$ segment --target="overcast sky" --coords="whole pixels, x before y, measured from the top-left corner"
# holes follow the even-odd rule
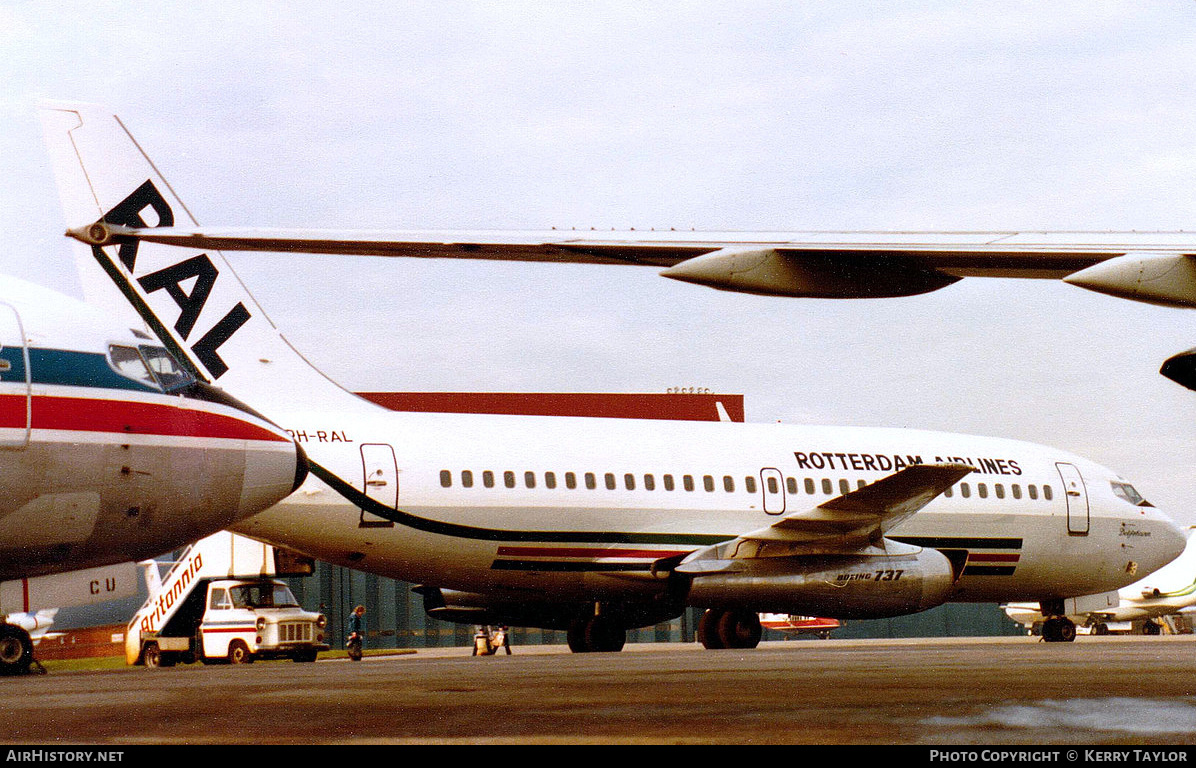
[[[9,2],[0,5],[0,220],[5,230],[0,269],[72,292],[79,291],[34,107],[38,97],[102,102],[114,107],[203,225],[394,228],[972,229],[1196,229],[1196,3],[886,3],[421,3]],[[1196,396],[1156,374],[1164,358],[1196,345],[1196,314],[1095,295],[1058,282],[969,279],[929,296],[857,303],[730,295],[659,278],[652,269],[240,254],[237,269],[274,319],[309,356],[350,388],[379,390],[646,391],[693,385],[746,395],[748,420],[917,427],[1008,436],[1062,447],[1114,467],[1181,522],[1196,523]]]

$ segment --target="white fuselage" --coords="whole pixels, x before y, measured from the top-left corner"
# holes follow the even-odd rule
[[[523,592],[572,600],[650,594],[660,589],[666,574],[653,575],[651,563],[770,525],[781,516],[808,509],[914,463],[962,462],[978,469],[889,534],[893,538],[939,549],[967,551],[967,560],[954,599],[964,601],[1041,600],[1116,589],[1165,564],[1183,548],[1179,530],[1152,506],[1137,506],[1113,494],[1113,472],[1074,455],[1019,441],[910,430],[548,417],[394,413],[379,410],[360,413],[310,413],[282,422],[315,462],[399,513],[392,524],[355,506],[315,477],[283,503],[236,526],[237,532],[298,549],[325,560],[413,582],[514,597]]]

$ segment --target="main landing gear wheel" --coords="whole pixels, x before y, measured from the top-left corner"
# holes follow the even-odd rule
[[[1076,634],[1076,626],[1071,620],[1065,617],[1056,616],[1045,619],[1042,629],[1042,637],[1045,642],[1071,642],[1075,640]]]
[[[706,649],[749,649],[757,647],[763,634],[757,613],[741,609],[710,609],[703,613],[699,621],[698,639]]]
[[[7,675],[27,674],[33,661],[33,643],[28,633],[22,628],[12,624],[0,624],[0,674]]]
[[[624,646],[626,639],[626,629],[612,619],[602,616],[594,616],[584,619],[579,619],[571,623],[567,632],[568,646],[573,653],[601,652],[620,652]]]

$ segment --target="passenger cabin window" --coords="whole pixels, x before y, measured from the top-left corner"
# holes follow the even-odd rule
[[[487,470],[483,472],[483,483],[484,487],[489,488],[493,488],[495,483],[494,476],[494,472]]]
[[[994,490],[995,494],[998,499],[1005,499],[1005,490],[1003,484],[994,484]]]
[[[850,491],[850,486],[849,482],[845,479],[840,479],[839,484],[840,493],[844,495],[848,494]]]
[[[644,485],[645,490],[651,491],[655,490],[655,477],[651,474],[645,474],[643,479]]]
[[[587,472],[584,476],[585,485],[588,490],[593,490],[597,487],[595,474],[591,472]]]
[[[636,482],[634,474],[630,473],[626,473],[624,476],[624,482],[626,490],[635,490],[636,486]]]
[[[756,485],[755,478],[751,476],[745,476],[744,480],[746,493],[755,494],[756,492]],[[775,494],[777,485],[775,478],[769,477],[768,480],[773,490],[770,492]]]
[[[616,487],[616,482],[614,474],[609,472],[604,474],[605,485],[608,490],[614,490]]]
[[[794,495],[798,493],[797,483],[796,479],[792,477],[788,477],[786,480],[787,489],[789,494]],[[812,490],[808,492],[812,492]]]
[[[949,486],[944,490],[942,495],[950,499],[953,495],[953,488]]]
[[[675,490],[675,484],[673,475],[669,474],[665,474],[663,477],[663,484],[666,491],[671,491]]]
[[[461,483],[463,487],[468,488],[473,487],[473,473],[469,470],[463,470],[461,473]]]
[[[1032,484],[1028,486],[1028,492],[1030,500],[1038,500],[1038,495],[1037,486]]]
[[[833,493],[833,488],[832,481],[828,478],[822,478],[822,489],[823,493],[829,495]]]
[[[1051,485],[1044,485],[1042,489],[1043,497],[1045,500],[1049,501],[1053,499],[1053,493]]]
[[[987,487],[985,483],[978,483],[977,488],[978,494],[980,498],[988,498],[988,491]]]
[[[815,494],[816,488],[814,479],[810,478],[805,478],[804,483],[805,492],[809,495]]]
[[[452,475],[450,470],[441,470],[439,473],[440,483],[442,487],[446,488],[451,487],[452,481]]]
[[[524,480],[526,488],[532,489],[536,487],[536,477],[534,472],[530,471],[526,471],[524,474]]]
[[[505,487],[509,489],[514,488],[516,483],[515,479],[515,475],[513,471],[504,471],[503,475],[504,483]]]
[[[729,493],[734,492],[735,488],[733,478],[730,476],[724,476],[723,481],[724,490]]]
[[[962,498],[970,498],[970,488],[968,483],[960,483],[959,486],[960,490],[960,494]]]
[[[555,473],[550,471],[545,473],[545,486],[549,489],[556,489],[557,483]]]
[[[713,492],[715,488],[714,483],[714,478],[710,475],[703,475],[703,486],[706,492]]]
[[[568,489],[575,489],[577,484],[576,481],[576,476],[574,472],[565,472],[565,484]]]
[[[1014,499],[1020,500],[1022,497],[1022,493],[1021,488],[1019,484],[1012,484],[1011,487],[1011,492]]]
[[[683,485],[685,490],[690,492],[694,491],[695,487],[694,478],[690,475],[683,475]]]

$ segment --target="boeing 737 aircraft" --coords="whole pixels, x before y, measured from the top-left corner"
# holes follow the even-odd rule
[[[1117,589],[1164,565],[1183,549],[1180,530],[1116,474],[1081,457],[1025,442],[910,430],[392,412],[349,394],[314,368],[282,337],[219,252],[161,245],[125,233],[117,245],[80,244],[192,374],[250,402],[288,429],[308,454],[313,477],[285,502],[232,527],[234,531],[331,562],[420,584],[430,614],[457,621],[565,629],[574,651],[619,651],[628,629],[676,617],[687,605],[705,608],[700,634],[707,648],[753,647],[760,637],[758,611],[868,619],[924,610],[948,601],[1036,601],[1050,617],[1051,639],[1072,640],[1075,626],[1061,615],[1064,598]],[[70,226],[99,222],[168,227],[191,216],[115,115],[88,105],[60,105],[45,112],[48,139]]]
[[[305,477],[306,465],[296,444],[283,430],[180,369],[158,342],[120,326],[81,302],[15,278],[0,278],[0,583],[0,615],[66,605],[61,580],[47,576],[155,556],[223,528],[268,507],[292,492]],[[0,623],[0,674],[29,668],[32,644],[25,628]],[[89,592],[84,578],[81,593],[103,598],[99,587]],[[54,602],[42,601],[48,589]],[[89,576],[102,581],[115,576]]]

